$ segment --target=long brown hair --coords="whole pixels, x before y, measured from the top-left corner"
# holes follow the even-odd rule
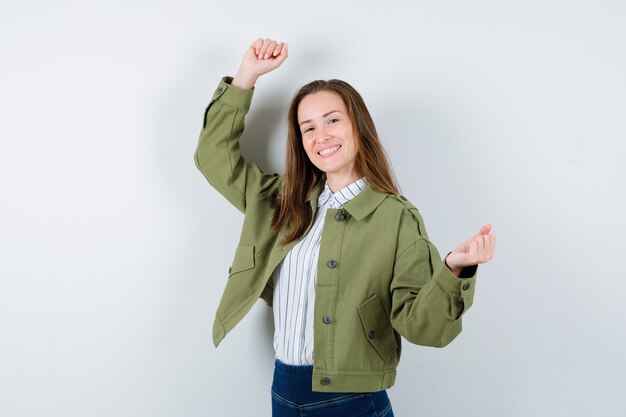
[[[290,229],[280,242],[283,245],[298,239],[304,234],[312,216],[312,209],[305,201],[314,188],[325,181],[326,173],[318,169],[310,160],[303,146],[297,115],[299,105],[305,96],[321,91],[330,91],[339,95],[346,106],[356,140],[355,171],[359,178],[365,176],[370,187],[377,191],[399,195],[398,187],[389,162],[381,143],[371,116],[360,94],[347,82],[336,79],[329,80],[315,80],[301,87],[292,98],[288,111],[288,135],[285,160],[285,171],[281,189],[275,191],[270,200],[270,205],[274,210],[271,228],[277,232],[285,225]]]

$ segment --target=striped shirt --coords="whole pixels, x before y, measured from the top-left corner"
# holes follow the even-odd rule
[[[313,334],[315,290],[320,245],[326,211],[329,208],[340,208],[359,193],[368,184],[363,177],[332,194],[327,182],[318,198],[318,208],[316,212],[314,222],[309,231],[288,253],[274,271],[273,311],[275,330],[273,343],[276,358],[285,363],[295,365],[313,365]]]

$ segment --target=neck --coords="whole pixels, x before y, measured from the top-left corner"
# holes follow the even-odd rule
[[[357,174],[353,172],[353,173],[345,175],[336,175],[328,173],[326,177],[326,180],[330,189],[332,193],[334,193],[348,185],[354,182],[360,178]]]

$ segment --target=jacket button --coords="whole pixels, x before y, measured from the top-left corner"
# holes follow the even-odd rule
[[[326,385],[330,384],[331,380],[329,377],[323,377],[320,382],[321,382],[322,385]]]
[[[232,270],[232,266],[230,266],[228,272],[230,274]]]
[[[465,283],[462,287],[463,290],[468,290],[470,288],[470,284],[469,283]]]
[[[400,194],[400,198],[401,198],[406,201],[407,201],[407,198],[405,196],[401,195]]]
[[[337,264],[336,260],[329,260],[327,263],[327,265],[331,268],[335,268]]]
[[[223,88],[222,87],[218,87],[215,92],[217,94],[221,94],[223,90]]]
[[[323,322],[326,324],[330,324],[332,321],[332,317],[327,315],[323,317]]]
[[[345,220],[345,215],[342,213],[338,213],[339,214],[336,214],[335,218],[337,219],[335,220],[341,221]]]
[[[368,336],[368,337],[370,340],[375,338],[375,332],[376,331],[373,330],[369,331]]]

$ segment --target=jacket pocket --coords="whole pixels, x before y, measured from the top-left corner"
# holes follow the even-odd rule
[[[231,265],[229,269],[229,278],[233,275],[239,272],[253,268],[255,264],[255,258],[254,245],[241,245],[237,247],[237,248]]]
[[[382,360],[386,360],[391,353],[397,348],[397,344],[389,318],[376,294],[357,307],[360,318],[363,328],[365,336],[370,344],[380,356]]]

